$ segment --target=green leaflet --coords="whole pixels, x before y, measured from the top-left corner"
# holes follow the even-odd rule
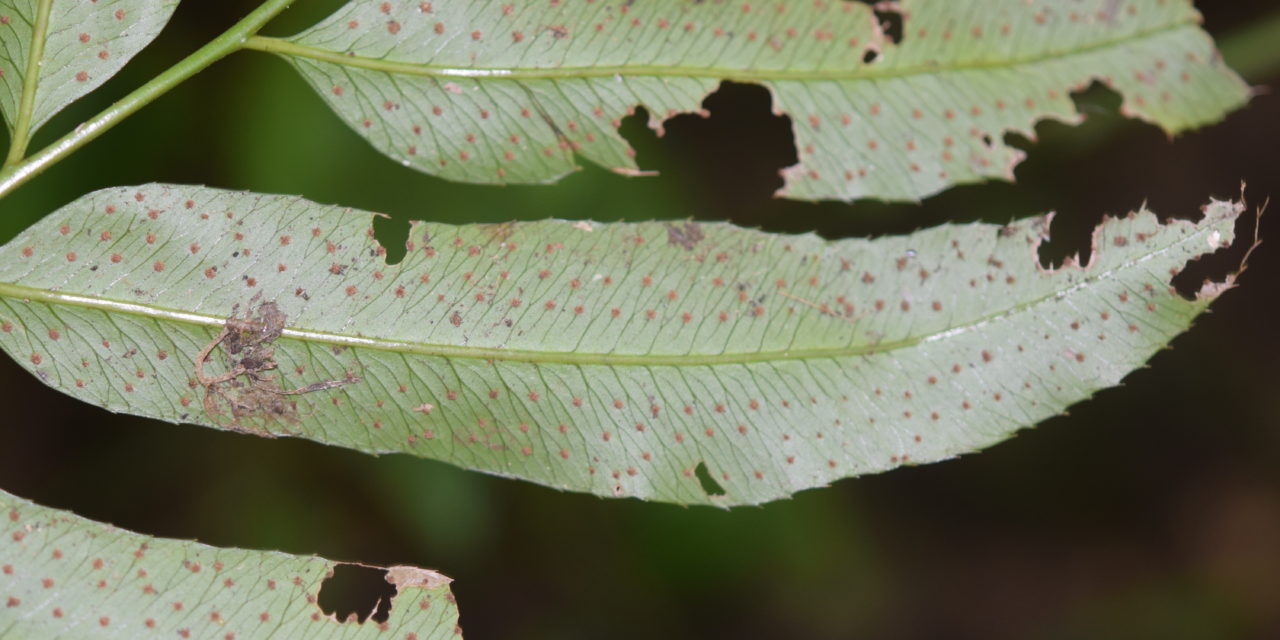
[[[316,27],[289,39],[250,38],[247,47],[279,53],[292,63],[344,120],[382,152],[405,165],[450,179],[478,183],[536,183],[553,181],[576,168],[575,155],[625,174],[637,171],[628,146],[617,132],[620,119],[643,104],[654,127],[678,113],[699,112],[702,99],[724,80],[764,84],[773,94],[775,111],[790,115],[800,163],[785,170],[784,196],[802,199],[918,199],[954,185],[996,178],[1010,179],[1021,153],[1002,142],[1005,131],[1034,136],[1033,123],[1046,118],[1080,121],[1069,94],[1098,79],[1124,95],[1123,111],[1174,133],[1215,121],[1248,99],[1249,89],[1221,61],[1189,0],[1088,0],[1067,5],[1021,0],[908,0],[898,3],[905,27],[902,44],[888,41],[868,5],[840,0],[809,2],[705,2],[694,0],[519,2],[504,0],[353,0]]]
[[[12,135],[20,122],[24,128],[23,135],[33,132],[64,107],[95,89],[112,76],[159,34],[177,6],[176,0],[0,0],[0,107]]]
[[[1208,287],[1193,301],[1178,296],[1168,281],[1189,259],[1230,243],[1241,204],[1213,202],[1200,223],[1160,222],[1148,211],[1107,222],[1097,230],[1091,264],[1043,271],[1034,250],[1049,227],[1047,216],[1009,224],[948,225],[905,236],[834,241],[745,230],[727,224],[543,222],[460,226],[414,223],[405,260],[390,267],[372,236],[372,214],[285,197],[181,186],[153,185],[97,191],[47,217],[0,250],[0,346],[46,384],[113,411],[276,435],[293,435],[368,452],[404,452],[574,491],[684,503],[744,504],[765,502],[845,477],[944,459],[991,445],[1117,382],[1181,332],[1225,287]],[[701,489],[702,468],[724,493]]]
[[[384,630],[375,622],[341,622],[324,613],[315,602],[323,581],[339,563],[319,558],[278,553],[216,548],[194,542],[157,538],[133,533],[58,510],[41,507],[0,490],[0,626],[0,636],[8,640],[178,638],[296,639],[327,638],[385,638],[429,640],[459,637],[458,614],[449,589],[450,579],[433,571],[407,567],[387,568],[387,580],[398,587]]]

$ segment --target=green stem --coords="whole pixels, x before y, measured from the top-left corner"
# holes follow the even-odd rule
[[[34,21],[18,111],[15,119],[12,139],[4,165],[6,167],[17,164],[25,154],[28,146],[36,95],[52,4],[52,0],[40,0]]]
[[[101,135],[132,114],[167,92],[174,87],[227,55],[240,49],[246,41],[294,0],[267,0],[263,4],[218,37],[94,117],[78,126],[71,132],[20,163],[7,166],[0,173],[0,199],[5,196],[58,161]]]

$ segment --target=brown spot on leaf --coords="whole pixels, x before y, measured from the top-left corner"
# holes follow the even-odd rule
[[[699,224],[692,221],[687,221],[680,224],[675,224],[669,223],[665,225],[668,232],[668,240],[669,244],[679,246],[687,250],[692,251],[705,236]]]

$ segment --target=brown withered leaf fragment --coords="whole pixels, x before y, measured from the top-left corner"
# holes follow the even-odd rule
[[[298,422],[297,403],[287,397],[335,388],[358,381],[358,377],[348,370],[344,379],[323,381],[290,390],[282,388],[277,381],[278,375],[266,373],[277,368],[273,344],[283,333],[287,318],[274,301],[264,301],[238,318],[238,304],[234,307],[223,328],[198,354],[194,363],[196,378],[205,390],[203,404],[207,413],[215,418],[225,413],[231,413],[231,423],[224,425],[231,429],[272,437],[272,432],[251,423],[290,424]],[[211,354],[220,346],[225,356],[226,372],[212,376],[206,374],[204,368]],[[251,306],[259,299],[256,294],[249,302]]]

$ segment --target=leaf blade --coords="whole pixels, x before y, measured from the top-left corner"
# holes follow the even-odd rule
[[[561,221],[461,226],[416,223],[404,262],[388,266],[371,235],[371,214],[284,197],[155,185],[97,192],[65,207],[0,250],[0,346],[47,384],[110,410],[277,435],[295,435],[368,452],[404,452],[571,490],[689,503],[736,504],[764,502],[844,477],[951,457],[990,445],[1114,384],[1185,329],[1219,292],[1186,301],[1169,288],[1167,275],[1198,255],[1230,243],[1241,205],[1215,202],[1202,222],[1161,224],[1147,211],[1100,227],[1092,264],[1044,272],[1034,250],[1049,226],[1046,217],[997,225],[944,226],[906,236],[835,241],[755,232],[721,224],[605,224]],[[248,356],[232,354],[223,327],[242,326],[270,300],[284,315],[269,358],[258,385],[245,373],[209,388],[193,367],[208,352],[206,379],[224,373]],[[704,463],[727,494],[708,496],[694,475]],[[249,408],[241,421],[231,406],[237,397]]]
[[[225,637],[253,638],[324,637],[353,638],[384,637],[387,630],[423,640],[458,637],[457,613],[447,577],[433,571],[408,567],[388,567],[386,579],[398,588],[383,630],[376,622],[340,622],[316,605],[322,583],[340,563],[318,557],[214,547],[198,543],[142,535],[38,505],[0,490],[4,550],[0,592],[7,605],[0,609],[0,634],[7,638]]]
[[[1079,122],[1070,94],[1100,79],[1124,96],[1123,111],[1174,133],[1215,121],[1248,99],[1248,87],[1222,64],[1189,1],[1162,3],[1126,11],[1109,3],[1073,11],[1018,2],[900,2],[906,36],[900,45],[887,40],[868,6],[843,1],[774,9],[774,5],[663,1],[639,5],[579,4],[532,8],[494,1],[445,2],[350,3],[311,29],[289,39],[254,38],[248,46],[280,54],[290,61],[344,121],[383,153],[409,167],[454,180],[485,183],[551,183],[577,167],[575,156],[630,175],[637,170],[626,142],[616,133],[620,119],[642,104],[649,110],[651,127],[679,113],[701,113],[701,100],[723,80],[764,84],[773,94],[775,112],[790,115],[800,163],[785,170],[783,196],[804,199],[918,199],[957,184],[1009,178],[1021,154],[1001,140],[1006,131],[1034,136],[1034,123],[1045,118]],[[879,52],[876,61],[863,62],[869,51]]]
[[[0,0],[0,48],[6,53],[0,56],[0,114],[4,115],[12,136],[20,123],[24,128],[23,138],[37,130],[63,108],[99,87],[155,38],[168,21],[177,5],[177,0],[100,0],[96,2],[69,2],[61,0]],[[41,22],[36,16],[47,10],[47,20]],[[35,26],[43,22],[46,28],[38,31]],[[33,77],[31,69],[39,70]]]

